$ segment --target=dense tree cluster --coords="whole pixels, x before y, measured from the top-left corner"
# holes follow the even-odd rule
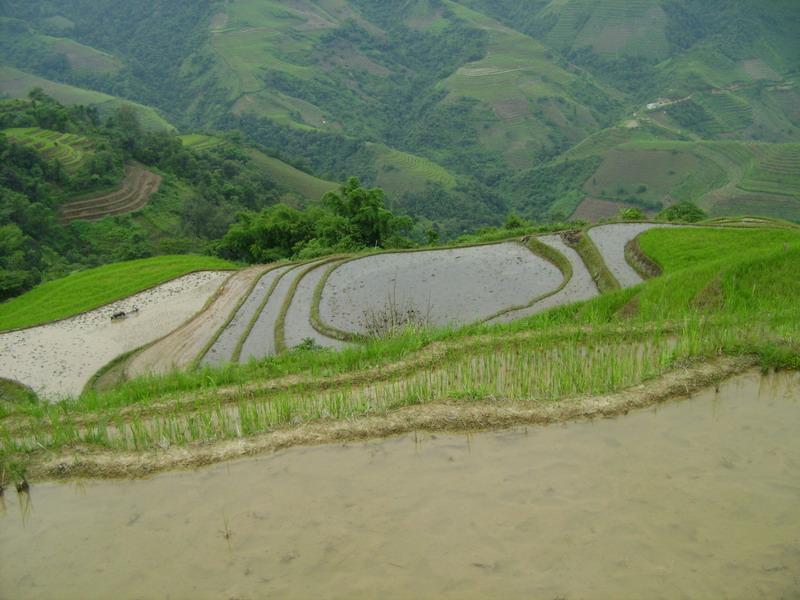
[[[337,192],[330,192],[323,197],[321,204],[300,211],[281,203],[258,212],[243,212],[218,244],[217,251],[221,257],[252,263],[263,263],[289,258],[311,258],[327,254],[371,248],[406,247],[412,244],[406,237],[410,231],[412,223],[409,217],[395,215],[386,208],[383,191],[377,188],[365,190],[356,178],[352,178]]]

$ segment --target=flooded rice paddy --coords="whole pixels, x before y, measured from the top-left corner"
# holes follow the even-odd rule
[[[790,598],[800,591],[800,374],[764,377],[752,372],[684,401],[675,401],[613,419],[467,435],[418,434],[364,443],[295,449],[188,472],[168,473],[145,480],[37,484],[29,496],[6,490],[4,512],[0,512],[0,597],[27,598],[433,598]]]
[[[514,241],[489,245],[415,252],[388,253],[369,256],[343,264],[332,272],[322,292],[319,310],[323,322],[340,330],[358,333],[367,333],[369,312],[380,312],[392,307],[402,313],[412,310],[424,317],[424,321],[435,325],[462,324],[488,318],[500,311],[529,304],[534,299],[558,288],[564,278],[556,267]]]

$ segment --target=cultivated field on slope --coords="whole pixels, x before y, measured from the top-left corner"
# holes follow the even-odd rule
[[[657,208],[659,203],[665,206],[681,200],[696,200],[709,190],[722,186],[725,182],[725,171],[714,162],[692,151],[691,143],[683,146],[670,142],[661,145],[657,142],[633,142],[609,150],[597,171],[584,183],[584,191],[592,197],[619,202],[637,203],[636,199],[649,208]]]
[[[588,230],[588,236],[595,245],[601,256],[605,265],[622,288],[632,287],[643,282],[642,278],[639,274],[629,263],[626,257],[626,244],[648,230],[659,228],[674,228],[670,225],[650,223],[617,223],[593,227]]]
[[[248,151],[254,165],[262,169],[282,187],[291,192],[297,193],[310,200],[320,200],[325,193],[338,189],[339,185],[335,182],[322,179],[302,171],[287,163],[256,150]]]
[[[199,134],[188,134],[178,136],[179,139],[184,146],[198,151],[207,150],[218,146],[224,143],[224,139],[214,136]]]
[[[457,16],[486,32],[489,38],[487,53],[480,60],[466,64],[441,83],[449,92],[449,99],[463,97],[474,98],[482,103],[473,112],[473,122],[482,145],[491,151],[502,154],[510,166],[521,168],[534,166],[536,149],[551,147],[552,142],[548,136],[550,129],[575,144],[599,126],[586,105],[576,102],[570,90],[577,77],[557,64],[546,47],[537,41],[497,22],[460,4],[449,2],[449,6]]]
[[[577,49],[588,45],[597,53],[610,55],[629,54],[657,58],[664,57],[670,48],[665,33],[667,18],[658,0],[608,0],[601,2],[582,0],[569,0],[560,2],[551,2],[542,13],[543,18],[554,21],[545,38],[548,43],[560,49]]]
[[[800,330],[794,303],[800,284],[794,274],[800,254],[800,233],[796,230],[733,229],[722,244],[702,228],[670,229],[666,252],[690,248],[695,256],[673,260],[663,259],[664,274],[632,290],[622,290],[503,326],[468,328],[456,331],[411,332],[338,353],[296,351],[262,362],[132,382],[104,395],[90,395],[54,409],[39,405],[15,406],[1,424],[13,434],[0,440],[7,459],[25,458],[39,476],[90,471],[96,463],[104,465],[104,473],[127,475],[212,460],[290,445],[368,435],[377,436],[422,428],[483,427],[559,420],[587,414],[580,398],[628,389],[613,408],[607,395],[588,402],[603,415],[615,414],[693,389],[750,366],[800,366],[796,344]],[[54,471],[54,458],[78,447],[98,452],[97,462],[90,452]],[[717,287],[723,291],[724,302],[699,302]],[[156,458],[142,454],[134,465],[131,452],[160,449]],[[764,240],[744,252],[755,233]],[[642,246],[656,232],[649,232],[640,238]]]
[[[774,144],[733,141],[683,141],[646,139],[648,132],[637,134],[618,128],[604,131],[567,154],[576,157],[599,155],[604,158],[596,173],[586,181],[583,188],[588,196],[573,214],[573,218],[592,220],[616,216],[621,208],[635,204],[651,212],[656,212],[657,201],[665,205],[684,200],[696,202],[713,216],[758,215],[799,221],[800,214],[800,144]],[[629,141],[633,135],[643,136],[633,141]]]
[[[539,236],[537,239],[557,252],[561,253],[569,262],[571,270],[571,276],[564,287],[559,291],[534,303],[532,306],[512,311],[499,316],[488,323],[504,323],[534,315],[551,308],[590,299],[598,295],[599,291],[588,268],[576,250],[565,242],[561,235],[557,234]]]
[[[253,266],[239,271],[231,275],[219,288],[211,302],[193,319],[133,356],[126,363],[123,369],[125,378],[156,374],[165,374],[175,370],[184,370],[193,367],[202,357],[217,332],[229,322],[229,316],[250,291],[267,267],[261,266]]]
[[[291,279],[283,277],[293,266],[282,266],[270,270],[260,277],[229,321],[219,332],[201,361],[202,365],[219,365],[231,362],[237,362],[241,356],[246,363],[251,358],[265,357],[274,354],[274,326],[283,299],[282,292],[277,289],[282,279],[286,279],[286,287]]]
[[[156,340],[178,327],[202,308],[229,275],[226,271],[203,271],[186,275],[88,312],[57,322],[17,331],[0,334],[0,377],[16,380],[32,389],[43,398],[52,401],[78,396],[96,372],[115,358]],[[115,321],[110,316],[120,311],[129,312],[138,309],[127,318]]]
[[[743,190],[793,196],[800,199],[800,144],[760,144],[753,147],[756,158],[754,163],[745,175],[739,185]]]
[[[127,168],[125,176],[119,189],[112,192],[77,200],[63,204],[60,208],[60,214],[63,224],[78,220],[97,220],[110,216],[128,213],[141,209],[158,190],[162,180],[161,176],[146,169],[140,165],[133,165]]]
[[[423,157],[389,148],[381,144],[369,144],[370,149],[375,153],[375,163],[377,174],[375,185],[385,190],[390,194],[399,196],[406,192],[423,192],[428,182],[440,185],[446,189],[452,189],[456,184],[456,178],[450,171],[436,163]]]
[[[66,58],[71,70],[103,74],[117,73],[124,65],[114,56],[68,38],[46,36],[46,34],[38,37],[54,50]]]
[[[238,268],[228,261],[205,256],[181,255],[157,257],[112,264],[72,274],[64,278],[42,284],[23,295],[0,304],[0,330],[14,329],[33,326],[73,316],[125,298],[174,278],[193,272],[232,269]]]
[[[78,171],[88,156],[92,154],[94,150],[92,142],[87,138],[76,134],[64,133],[33,127],[28,128],[10,128],[2,131],[8,138],[17,143],[37,151],[45,158],[51,160],[57,160],[67,172],[72,173]]]
[[[318,178],[276,158],[267,155],[255,149],[249,148],[247,152],[254,166],[262,170],[273,179],[276,183],[287,191],[299,194],[307,199],[318,200],[326,193],[330,191],[335,191],[338,187],[337,183]],[[178,136],[184,145],[198,151],[209,150],[226,143],[224,139],[215,136],[200,134],[190,134]]]
[[[346,262],[332,271],[322,291],[319,310],[322,322],[338,330],[358,334],[367,333],[371,320],[394,316],[417,315],[420,323],[438,326],[451,324],[458,325],[486,319],[503,310],[527,305],[536,298],[557,289],[563,278],[558,268],[519,244],[509,242],[500,244],[430,251],[380,254]]]

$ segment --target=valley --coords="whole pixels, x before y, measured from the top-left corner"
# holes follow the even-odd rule
[[[0,529],[0,598],[361,598],[795,597],[797,590],[797,427],[800,421],[800,15],[795,0],[289,0],[131,0],[0,1]]]

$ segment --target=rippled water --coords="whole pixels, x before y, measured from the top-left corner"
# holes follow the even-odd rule
[[[800,376],[748,374],[692,398],[614,419],[473,435],[414,435],[368,443],[296,449],[190,472],[170,473],[139,481],[35,484],[28,499],[7,490],[0,521],[0,598],[474,598],[797,598],[800,584]]]

